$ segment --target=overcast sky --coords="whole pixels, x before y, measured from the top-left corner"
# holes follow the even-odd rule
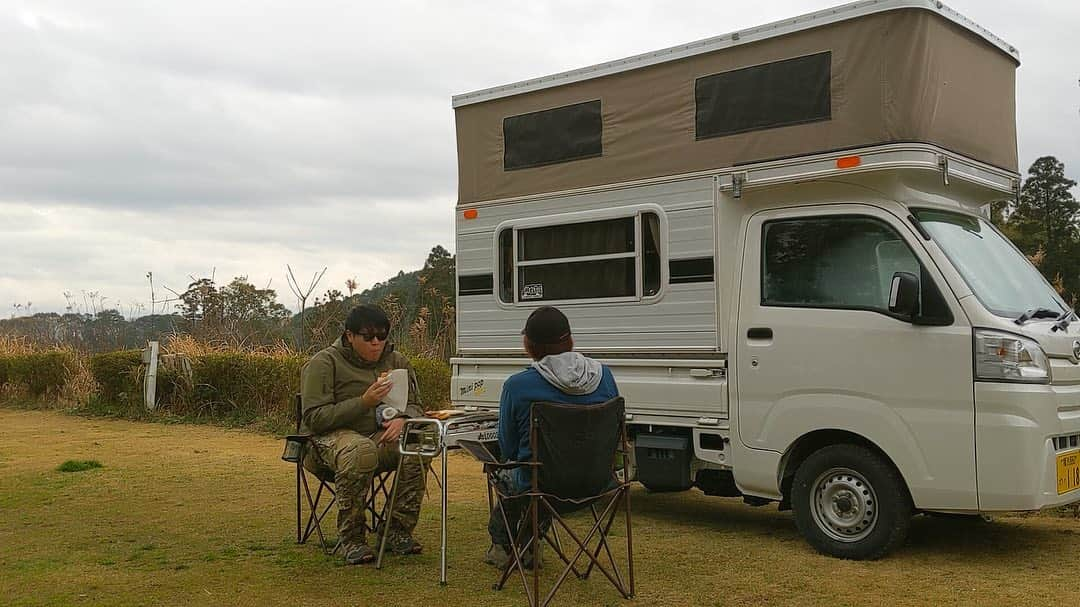
[[[456,195],[456,161],[450,96],[671,46],[836,5],[832,0],[772,0],[765,2],[614,1],[366,2],[86,0],[50,1],[0,0],[0,316],[11,316],[15,303],[32,302],[31,312],[65,310],[65,290],[83,305],[83,292],[97,291],[126,314],[149,301],[148,270],[157,283],[182,292],[191,278],[215,274],[221,284],[240,274],[277,290],[282,303],[295,307],[284,277],[287,262],[305,283],[316,270],[329,266],[318,293],[356,277],[362,287],[422,264],[432,246],[440,243],[453,251],[452,210]],[[948,4],[1020,49],[1022,64],[1017,75],[1019,151],[1023,170],[1040,155],[1057,155],[1071,178],[1080,180],[1080,3],[1075,0],[984,1],[956,0]]]

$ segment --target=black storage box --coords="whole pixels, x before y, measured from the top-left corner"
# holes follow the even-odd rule
[[[690,438],[686,436],[651,434],[638,434],[634,441],[634,448],[637,471],[637,480],[652,491],[682,491],[691,488],[690,467],[691,449]]]

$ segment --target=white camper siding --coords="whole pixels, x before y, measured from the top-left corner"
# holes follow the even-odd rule
[[[461,208],[457,218],[457,259],[459,276],[493,275],[493,293],[458,296],[458,348],[462,354],[522,352],[520,331],[528,315],[540,302],[503,303],[499,301],[499,277],[495,261],[496,232],[501,226],[572,223],[574,213],[588,212],[619,216],[620,210],[647,209],[661,214],[661,263],[665,278],[671,260],[711,258],[715,274],[715,180],[710,176],[581,193],[476,205],[476,219],[464,220]],[[637,301],[574,300],[551,302],[566,313],[573,329],[576,349],[595,352],[717,352],[717,282],[712,280],[672,284],[662,281],[660,294]]]
[[[661,423],[691,426],[711,418],[715,427],[725,428],[728,411],[725,361],[714,359],[703,360],[673,359],[632,360],[617,358],[599,358],[611,369],[621,394],[626,400],[627,411],[635,424]],[[498,407],[504,381],[510,376],[527,368],[531,362],[526,358],[452,358],[451,400],[454,407],[475,407],[493,409]]]

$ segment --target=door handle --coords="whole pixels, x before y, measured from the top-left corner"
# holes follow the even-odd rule
[[[748,329],[747,336],[750,339],[771,339],[773,336],[773,332],[771,328],[763,327],[755,327]]]

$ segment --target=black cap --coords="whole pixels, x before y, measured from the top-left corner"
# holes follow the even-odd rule
[[[532,343],[547,345],[560,343],[570,337],[571,333],[570,327],[567,317],[557,308],[550,306],[543,306],[533,311],[528,318],[522,332]]]

